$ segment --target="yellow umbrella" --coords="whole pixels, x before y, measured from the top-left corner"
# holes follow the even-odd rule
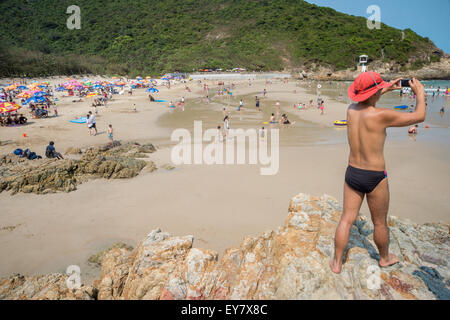
[[[98,94],[96,93],[89,93],[86,97],[86,98],[90,98],[95,96]]]
[[[13,102],[13,103],[6,102],[4,103],[0,103],[0,113],[9,112],[13,112],[21,108],[22,107],[18,104]]]

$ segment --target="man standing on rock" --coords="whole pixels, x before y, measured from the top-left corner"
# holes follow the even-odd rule
[[[387,224],[387,218],[389,203],[389,191],[383,151],[386,137],[386,127],[402,127],[424,122],[426,114],[424,87],[416,78],[408,82],[417,99],[416,110],[411,113],[402,113],[389,109],[377,108],[376,104],[382,95],[390,91],[401,89],[400,78],[387,84],[379,74],[374,72],[365,72],[358,76],[348,90],[349,97],[358,103],[350,105],[347,112],[348,139],[350,148],[349,165],[346,172],[344,187],[344,204],[343,213],[335,233],[335,250],[334,257],[330,262],[331,270],[336,273],[341,273],[343,254],[348,245],[350,230],[358,215],[365,196],[369,207],[374,228],[373,239],[379,251],[380,259],[378,264],[382,267],[387,267],[399,262],[399,258],[389,252],[389,230]]]

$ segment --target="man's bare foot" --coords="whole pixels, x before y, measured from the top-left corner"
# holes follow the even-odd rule
[[[337,263],[336,263],[334,259],[330,259],[329,262],[330,267],[332,272],[337,273],[335,274],[339,274],[341,271],[341,264]]]
[[[400,262],[399,258],[393,254],[389,254],[388,258],[386,259],[384,259],[380,258],[379,263],[380,267],[388,267]]]

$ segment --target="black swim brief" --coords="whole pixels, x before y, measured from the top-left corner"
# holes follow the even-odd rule
[[[378,185],[381,181],[387,178],[387,171],[374,171],[361,169],[352,167],[353,166],[348,166],[345,177],[345,182],[353,189],[357,191],[361,192],[365,194],[371,193]]]

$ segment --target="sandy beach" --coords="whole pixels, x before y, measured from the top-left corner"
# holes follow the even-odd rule
[[[24,127],[0,128],[1,145],[0,154],[11,153],[16,147],[29,148],[43,156],[48,141],[53,140],[57,149],[62,152],[71,147],[83,148],[108,142],[106,131],[108,124],[113,124],[116,139],[123,141],[151,142],[159,149],[149,157],[159,166],[170,162],[171,147],[170,134],[176,128],[192,128],[193,120],[203,120],[206,126],[212,128],[222,123],[224,106],[230,114],[233,127],[261,127],[275,109],[275,101],[280,101],[282,109],[296,123],[293,127],[280,130],[280,163],[278,175],[261,177],[258,165],[180,165],[172,170],[160,169],[153,173],[143,172],[135,178],[123,180],[95,180],[84,183],[74,192],[43,195],[19,194],[12,196],[6,192],[0,193],[0,254],[6,258],[0,265],[0,278],[15,273],[38,274],[64,271],[68,265],[80,265],[85,282],[98,276],[100,270],[87,262],[88,257],[119,241],[133,245],[156,227],[176,235],[193,234],[195,239],[194,246],[216,250],[221,255],[226,248],[238,244],[245,235],[255,235],[274,228],[285,218],[289,199],[300,192],[318,195],[327,194],[335,197],[342,203],[343,181],[349,153],[345,129],[332,127],[335,120],[345,119],[348,105],[327,98],[324,116],[316,107],[306,110],[297,110],[292,107],[293,103],[316,101],[317,97],[309,93],[294,80],[285,83],[279,79],[267,85],[268,97],[260,100],[262,112],[255,111],[254,96],[262,97],[265,80],[245,81],[234,81],[233,100],[215,95],[217,81],[208,80],[211,103],[200,102],[204,89],[194,81],[186,83],[193,91],[186,93],[185,84],[175,84],[170,89],[161,86],[158,98],[176,102],[183,96],[187,101],[185,111],[177,110],[170,111],[167,103],[150,103],[144,89],[135,90],[132,96],[116,94],[107,107],[99,107],[97,119],[98,136],[89,136],[86,124],[70,124],[69,120],[93,110],[89,100],[73,103],[73,97],[58,96],[58,117],[43,119],[29,119],[30,123]],[[415,140],[409,139],[404,128],[387,131],[395,138],[387,140],[385,152],[391,195],[390,215],[406,218],[418,223],[443,221],[449,222],[447,196],[450,191],[449,140],[430,141],[433,132],[421,131]],[[240,97],[244,97],[244,109],[240,114],[236,111]],[[370,215],[365,202],[360,212],[365,215]],[[448,129],[441,128],[439,134],[448,137]],[[133,103],[138,109],[133,113]]]

